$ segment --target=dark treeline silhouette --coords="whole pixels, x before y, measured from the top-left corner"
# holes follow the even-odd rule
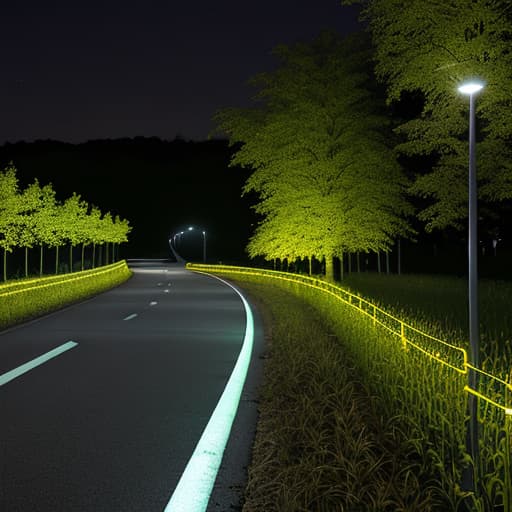
[[[212,140],[200,142],[187,141],[177,138],[171,141],[165,141],[155,137],[136,137],[132,138],[93,140],[78,145],[50,140],[40,140],[33,142],[6,143],[0,147],[0,165],[3,169],[11,160],[17,168],[20,184],[24,186],[38,179],[41,184],[52,183],[59,199],[65,198],[75,192],[92,204],[128,219],[133,228],[129,243],[122,248],[122,257],[165,257],[169,256],[168,241],[170,235],[191,225],[206,230],[209,261],[242,262],[245,258],[245,248],[253,221],[249,198],[241,198],[242,185],[247,175],[243,170],[228,168],[231,153],[225,140]],[[202,259],[202,245],[199,240],[196,248],[191,243],[189,258],[198,260]]]

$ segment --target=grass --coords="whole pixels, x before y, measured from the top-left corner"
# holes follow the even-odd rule
[[[278,508],[268,508],[273,498],[260,510],[419,510],[459,511],[465,505],[476,511],[512,511],[512,489],[510,451],[511,443],[510,419],[500,410],[481,401],[479,410],[480,434],[479,492],[476,496],[461,489],[462,472],[472,465],[465,448],[467,394],[464,390],[466,376],[440,364],[416,350],[404,350],[400,340],[380,328],[374,328],[372,322],[355,310],[322,291],[267,277],[227,274],[245,287],[258,285],[266,304],[273,312],[273,324],[285,326],[280,330],[276,327],[273,338],[286,348],[279,349],[276,341],[272,344],[269,375],[263,396],[262,417],[266,415],[267,403],[276,403],[270,409],[275,416],[274,423],[261,423],[265,441],[258,441],[254,452],[268,450],[256,467],[261,467],[262,481],[255,484],[252,476],[249,490],[261,488],[264,497],[272,491],[278,493]],[[371,435],[369,445],[383,448],[388,446],[382,439],[389,441],[399,455],[391,462],[389,450],[377,451],[377,458],[395,483],[382,486],[393,490],[387,499],[374,501],[377,491],[368,494],[363,503],[344,501],[344,495],[357,496],[348,484],[340,491],[339,482],[350,481],[350,464],[340,467],[336,454],[343,459],[357,456],[358,450],[347,452],[348,441],[340,443],[342,424],[331,419],[350,414],[351,408],[333,397],[353,396],[357,411],[365,410],[363,404],[373,403],[370,417],[360,414],[366,420],[364,430],[355,419],[349,419],[348,425],[356,424],[358,432],[366,431],[380,440],[375,444]],[[415,317],[412,305],[407,320],[435,335],[448,340],[446,332],[419,309]],[[350,395],[338,380],[355,383],[356,394]],[[282,437],[272,440],[273,432],[290,423]],[[362,450],[364,467],[374,467],[366,450]],[[333,496],[337,498],[330,504],[324,502],[322,496]],[[275,474],[269,471],[274,463],[283,470]],[[304,439],[312,439],[314,448],[303,446]],[[323,455],[319,458],[305,456],[318,451]],[[324,343],[322,332],[332,334]],[[331,398],[327,404],[320,399],[325,395]],[[297,383],[288,393],[289,382]],[[486,395],[492,395],[493,389],[485,389]],[[488,356],[487,363],[492,367],[493,360]],[[299,447],[293,459],[293,446]],[[288,439],[294,440],[291,446],[286,445]],[[276,297],[277,289],[285,294]],[[259,510],[256,506],[245,510]],[[380,481],[374,474],[372,480]]]
[[[446,338],[459,342],[460,346],[468,349],[468,285],[466,279],[454,277],[421,275],[392,275],[369,273],[352,273],[342,282],[343,286],[372,300],[385,309],[421,328],[427,329],[430,334],[441,333]],[[497,371],[502,379],[507,379],[512,365],[512,283],[503,281],[479,280],[479,309],[481,353],[484,369]]]
[[[404,511],[451,510],[443,489],[418,461],[418,455],[404,435],[397,418],[383,414],[384,402],[367,387],[353,358],[311,305],[279,287],[244,280],[238,283],[253,296],[257,296],[266,312],[266,333],[271,332],[260,404],[260,416],[243,512],[270,511]]]
[[[9,281],[4,284],[0,285],[0,298],[2,305],[0,312],[0,329],[4,329],[14,325],[48,313],[69,304],[89,297],[109,289],[122,283],[131,276],[131,272],[124,261],[107,266],[81,272],[75,272],[70,274]]]

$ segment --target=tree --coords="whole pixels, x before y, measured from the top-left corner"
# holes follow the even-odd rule
[[[14,164],[11,162],[0,175],[0,246],[3,250],[3,280],[6,281],[7,277],[7,253],[11,252],[16,245],[18,232],[18,215],[21,208],[21,203],[19,193],[18,181]]]
[[[62,220],[61,224],[63,237],[69,244],[70,272],[73,272],[73,247],[87,240],[87,237],[84,228],[84,220],[87,214],[88,206],[86,202],[81,199],[80,195],[74,194],[63,203],[61,210]]]
[[[55,248],[55,273],[58,273],[58,250],[63,241],[63,228],[62,223],[61,208],[56,199],[56,194],[51,184],[48,184],[41,188],[40,202],[40,206],[35,213],[35,223],[36,237],[40,246],[40,253],[39,274],[43,275],[43,251],[44,245]]]
[[[371,89],[368,71],[368,48],[363,38],[353,37],[344,40],[332,33],[325,32],[311,44],[298,44],[292,47],[278,46],[274,52],[281,62],[276,71],[257,76],[252,82],[259,90],[254,108],[246,109],[226,108],[215,115],[218,128],[229,136],[231,145],[238,147],[230,163],[255,170],[245,184],[244,192],[255,191],[261,200],[254,208],[263,218],[247,248],[251,256],[262,255],[268,259],[310,257],[325,258],[327,278],[333,279],[333,256],[342,257],[343,252],[388,249],[396,235],[409,232],[403,216],[410,210],[402,195],[406,183],[386,136],[390,121],[382,113],[383,107]]]
[[[493,205],[512,197],[512,101],[510,97],[510,85],[512,78],[512,10],[509,0],[453,0],[447,3],[433,0],[344,0],[343,4],[358,3],[365,5],[364,15],[368,22],[375,49],[375,66],[377,78],[387,86],[388,103],[398,102],[407,92],[423,97],[423,109],[419,116],[404,121],[397,131],[405,138],[397,148],[406,155],[429,155],[435,159],[434,168],[427,168],[418,177],[412,189],[415,194],[431,199],[430,205],[419,214],[429,230],[451,226],[460,228],[467,214],[467,157],[468,100],[457,93],[457,85],[469,78],[481,78],[487,85],[476,101],[479,124],[478,162],[479,196],[484,212],[486,204]]]

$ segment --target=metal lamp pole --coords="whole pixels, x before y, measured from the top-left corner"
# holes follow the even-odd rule
[[[484,87],[481,83],[469,82],[458,87],[461,93],[469,95],[470,104],[469,125],[469,212],[468,245],[468,273],[469,277],[468,290],[469,316],[470,360],[470,364],[475,368],[480,368],[479,330],[478,307],[478,289],[477,250],[478,246],[477,237],[477,192],[475,142],[475,100],[474,95]],[[469,471],[465,478],[467,486],[477,493],[475,478],[478,471],[479,458],[478,431],[478,398],[470,392],[468,404],[470,417],[467,443],[469,452],[474,464],[473,471]],[[478,390],[478,373],[470,367],[469,372],[469,387],[474,390]]]
[[[203,237],[203,263],[206,263],[206,231],[202,231]]]

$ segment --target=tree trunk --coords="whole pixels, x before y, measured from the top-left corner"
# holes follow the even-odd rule
[[[377,251],[377,266],[378,272],[380,275],[381,271],[381,266],[380,255],[380,251]]]
[[[25,247],[25,277],[28,277],[28,247]]]
[[[96,245],[97,244],[93,243],[92,260],[92,268],[95,268],[95,257]]]
[[[332,282],[334,281],[334,270],[333,257],[332,255],[330,256],[326,256],[325,259],[325,276],[327,281]]]
[[[357,273],[360,273],[360,255],[358,251],[356,254],[356,261],[357,269]]]
[[[389,259],[389,251],[386,251],[386,274],[390,275],[389,274],[390,272]]]
[[[313,275],[312,274],[312,258],[313,258],[311,255],[308,259],[309,271],[309,276]]]
[[[42,276],[43,272],[43,245],[41,242],[40,247],[40,258],[39,273],[40,277]]]
[[[352,260],[351,253],[348,253],[348,274],[350,275],[352,271]]]
[[[69,250],[70,266],[69,272],[73,272],[73,246],[70,242]]]
[[[7,279],[7,251],[4,247],[3,264],[3,280],[6,281]]]
[[[55,267],[55,274],[58,274],[59,255],[59,247],[58,245],[54,248],[56,248],[56,252]]]
[[[340,280],[343,281],[344,279],[344,254],[342,251],[340,258]]]
[[[81,269],[83,272],[84,268],[84,259],[85,247],[85,243],[82,243],[81,258]]]

